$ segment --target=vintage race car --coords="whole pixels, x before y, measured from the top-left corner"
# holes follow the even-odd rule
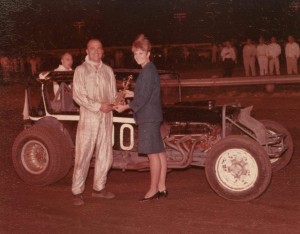
[[[227,199],[239,201],[247,201],[258,197],[266,190],[271,180],[272,172],[280,170],[288,164],[293,154],[293,141],[288,130],[276,122],[268,120],[257,121],[250,114],[252,107],[242,107],[238,104],[217,105],[213,99],[208,101],[186,102],[180,102],[163,105],[164,122],[161,126],[161,133],[163,137],[166,149],[169,169],[181,169],[193,166],[204,167],[209,184],[216,193]],[[37,185],[47,185],[55,182],[65,177],[73,165],[75,137],[77,125],[79,118],[79,107],[72,101],[72,86],[73,72],[49,72],[37,78],[37,82],[31,82],[26,89],[23,115],[25,120],[24,129],[15,139],[12,150],[12,159],[15,170],[21,179],[30,184]],[[137,128],[131,110],[124,113],[114,112],[113,145],[114,158],[112,168],[123,170],[146,170],[150,167],[147,157],[139,157],[137,150]],[[137,71],[131,70],[115,71],[118,84],[122,83],[122,79],[131,73],[136,79]],[[160,71],[161,81],[168,83],[169,79],[173,83],[177,76],[165,71]],[[59,87],[59,91],[54,95],[53,86]],[[167,92],[170,97],[170,90],[162,89],[162,93]]]

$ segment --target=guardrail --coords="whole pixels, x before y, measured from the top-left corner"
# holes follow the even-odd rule
[[[267,76],[247,77],[243,77],[209,78],[189,79],[167,80],[161,80],[161,87],[175,87],[179,86],[184,87],[203,87],[226,86],[232,86],[255,85],[263,85],[286,84],[293,84],[300,83],[300,75],[284,75],[282,76]]]
[[[174,95],[178,96],[178,100],[182,102],[182,88],[187,87],[211,87],[232,86],[236,86],[265,85],[266,92],[273,92],[275,88],[275,84],[300,84],[300,76],[296,75],[283,75],[281,76],[267,76],[247,77],[213,78],[186,79],[171,79],[161,80],[162,91],[165,97],[164,99],[169,99],[167,98]],[[168,90],[171,88],[177,90],[177,94]]]

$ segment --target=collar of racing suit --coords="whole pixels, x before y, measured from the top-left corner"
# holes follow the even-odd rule
[[[98,70],[101,66],[102,64],[102,61],[101,61],[98,63],[90,60],[88,56],[89,55],[86,55],[85,59],[85,63],[86,62],[94,67],[96,67]]]
[[[102,61],[100,61],[100,63],[95,62],[90,60],[88,56],[88,54],[85,58],[85,62],[89,64],[97,70],[95,72],[97,73],[102,65]],[[96,81],[97,87],[99,84],[99,82],[97,78]]]

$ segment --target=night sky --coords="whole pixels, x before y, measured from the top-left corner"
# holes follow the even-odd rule
[[[298,1],[286,0],[177,0],[57,0],[0,0],[0,46],[2,50],[21,49],[27,50],[69,48],[77,48],[91,37],[97,37],[101,39],[105,46],[118,45],[129,45],[138,33],[145,33],[154,44],[189,43],[210,42],[215,41],[219,42],[228,39],[243,40],[247,37],[251,37],[256,40],[261,35],[268,37],[274,35],[284,40],[289,33],[299,37],[300,13],[291,6],[296,6]],[[78,25],[83,24],[79,31]]]

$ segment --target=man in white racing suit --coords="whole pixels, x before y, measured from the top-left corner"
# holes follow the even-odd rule
[[[92,156],[95,155],[94,181],[92,197],[97,197],[111,199],[115,197],[113,193],[106,191],[105,186],[108,172],[111,166],[113,158],[112,153],[112,105],[111,105],[116,95],[116,83],[114,74],[111,68],[102,62],[103,50],[102,43],[97,39],[91,39],[87,45],[87,55],[84,63],[75,69],[73,84],[73,99],[80,107],[80,117],[77,128],[75,154],[75,161],[72,186],[72,192],[74,196],[73,205],[83,205],[84,203],[82,194],[85,188],[85,182],[88,172]]]

